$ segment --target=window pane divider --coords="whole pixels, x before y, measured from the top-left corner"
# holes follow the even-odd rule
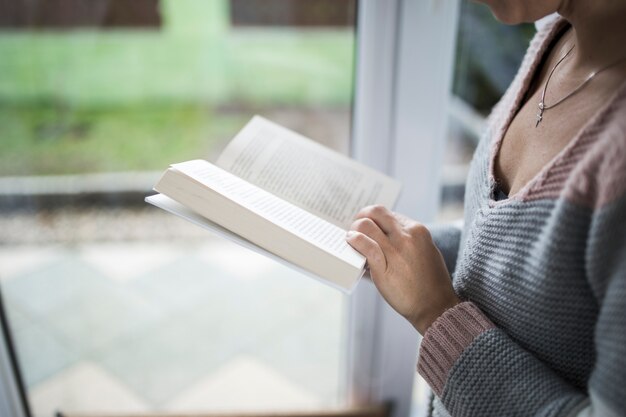
[[[358,7],[357,30],[356,85],[353,122],[352,157],[393,176],[403,182],[403,190],[396,210],[425,223],[433,221],[439,207],[441,174],[443,162],[459,8],[459,0],[361,0]],[[416,372],[418,334],[405,320],[392,310],[378,294],[371,281],[363,280],[347,301],[347,330],[345,334],[347,346],[345,386],[352,405],[385,402],[393,403],[392,417],[407,417],[411,414],[412,387]]]

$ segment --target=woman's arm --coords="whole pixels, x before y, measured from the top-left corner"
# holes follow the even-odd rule
[[[499,328],[472,302],[461,302],[454,293],[444,263],[427,230],[419,224],[398,216],[380,207],[367,208],[360,214],[347,241],[367,257],[373,280],[384,298],[425,336],[420,349],[418,369],[453,416],[609,416],[624,415],[626,408],[626,250],[626,195],[596,216],[592,226],[587,254],[590,278],[600,308],[595,337],[597,357],[587,393],[570,384],[537,358],[518,344]]]

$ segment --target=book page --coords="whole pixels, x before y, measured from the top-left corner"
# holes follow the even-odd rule
[[[398,182],[364,165],[350,159],[300,135],[256,115],[231,142],[219,158],[217,165],[237,176],[332,223],[345,229],[349,228],[355,214],[366,205],[382,204],[392,209],[401,188]]]
[[[172,165],[172,168],[177,170],[212,190],[224,196],[295,235],[303,239],[357,267],[362,267],[365,261],[361,255],[348,245],[345,239],[345,230],[263,190],[208,162],[200,160],[195,160]]]
[[[171,213],[183,218],[204,228],[217,235],[248,249],[261,254],[272,259],[297,271],[302,274],[331,286],[345,293],[350,294],[356,285],[357,279],[352,287],[346,287],[338,284],[330,280],[322,279],[318,276],[295,264],[262,248],[254,243],[207,219],[172,199],[162,194],[157,194],[145,198],[145,201]]]

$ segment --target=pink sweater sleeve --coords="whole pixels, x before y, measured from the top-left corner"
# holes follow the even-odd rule
[[[476,337],[496,326],[471,302],[463,302],[445,312],[428,328],[421,343],[417,368],[419,373],[426,380],[437,395],[441,396],[450,370],[463,351],[469,346]]]

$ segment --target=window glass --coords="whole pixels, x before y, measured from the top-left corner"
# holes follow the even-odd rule
[[[531,24],[508,26],[497,21],[486,6],[472,2],[461,2],[451,104],[450,103],[447,145],[443,177],[442,207],[439,216],[441,220],[450,220],[462,217],[462,205],[464,193],[464,185],[473,152],[484,131],[485,118],[504,93],[515,76],[530,41],[535,32],[535,27]]]
[[[231,411],[291,409],[334,405],[342,400],[340,378],[343,362],[343,298],[339,293],[274,262],[233,245],[142,202],[159,175],[171,163],[198,158],[214,160],[224,146],[254,114],[260,114],[342,152],[348,151],[352,99],[355,1],[124,0],[48,0],[44,2],[0,1],[0,266],[0,284],[30,404],[35,416],[50,416],[56,411],[98,413]]]

